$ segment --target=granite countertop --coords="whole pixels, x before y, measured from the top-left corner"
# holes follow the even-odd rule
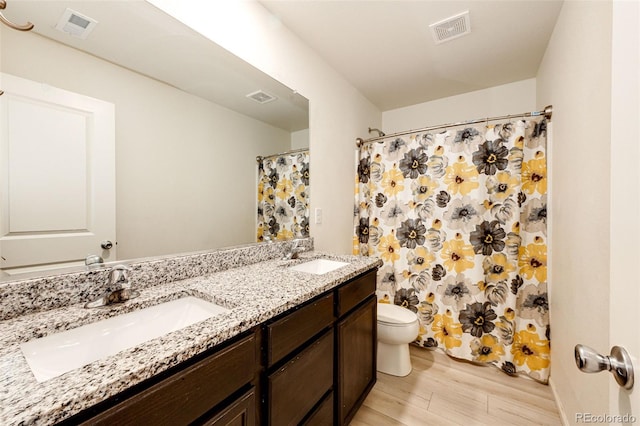
[[[271,260],[157,286],[145,288],[140,296],[121,305],[104,308],[86,309],[80,304],[21,316],[0,322],[0,425],[26,424],[52,424],[67,418],[136,384],[186,360],[316,296],[380,264],[379,259],[344,255],[340,256],[317,252],[303,253],[298,260]],[[35,338],[70,329],[105,318],[182,297],[192,295],[228,308],[230,311],[163,336],[38,384],[20,349],[19,344]],[[290,270],[286,267],[316,258],[323,258],[347,262],[350,264],[321,276]]]

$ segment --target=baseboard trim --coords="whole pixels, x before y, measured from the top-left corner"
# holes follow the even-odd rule
[[[571,424],[568,420],[564,407],[559,396],[552,377],[550,377],[548,384],[551,388],[555,403],[559,413],[561,421],[563,426],[568,426]]]

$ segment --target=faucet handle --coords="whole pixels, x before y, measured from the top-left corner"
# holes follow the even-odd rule
[[[119,264],[112,267],[112,270],[123,270],[130,271],[133,269],[127,265],[121,264]]]
[[[123,264],[119,264],[112,267],[109,273],[108,284],[112,285],[120,283],[122,288],[130,288],[131,284],[129,280],[128,272],[131,271],[131,268]]]

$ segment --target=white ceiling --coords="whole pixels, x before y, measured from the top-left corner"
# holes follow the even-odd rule
[[[561,0],[443,1],[427,0],[415,1],[393,0],[376,1],[358,0],[260,0],[260,3],[296,34],[373,103],[383,111],[535,77],[562,4]],[[471,34],[436,45],[428,25],[466,10],[470,12]]]

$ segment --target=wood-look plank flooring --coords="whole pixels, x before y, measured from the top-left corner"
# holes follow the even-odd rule
[[[519,426],[562,425],[550,387],[522,377],[510,377],[494,367],[474,365],[468,362],[455,360],[438,350],[427,350],[410,345],[413,369],[410,375],[403,377],[396,377],[377,372],[377,382],[352,421],[351,426],[381,426],[464,425]]]

